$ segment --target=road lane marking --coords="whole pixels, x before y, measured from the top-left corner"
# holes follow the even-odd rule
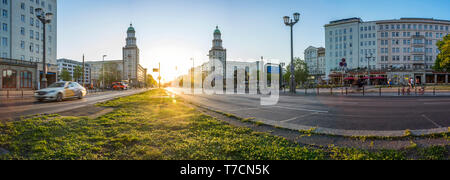
[[[316,110],[307,109],[301,108],[293,108],[281,106],[272,106],[270,107],[275,107],[279,108],[292,110],[305,111],[320,113],[328,113],[328,111]]]
[[[305,114],[301,116],[294,117],[290,119],[279,121],[283,123],[284,123],[296,120],[297,119],[306,117],[317,114],[319,113],[308,113],[310,114]]]
[[[439,128],[442,128],[442,126],[441,126],[429,118],[424,114],[422,114],[422,118],[423,117],[427,120],[431,122],[433,124]]]

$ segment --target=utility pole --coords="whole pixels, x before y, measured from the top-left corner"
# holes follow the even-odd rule
[[[159,80],[158,84],[160,85],[158,85],[160,90],[161,86],[161,81],[160,83],[161,79],[161,72],[160,63],[159,61],[159,66],[158,73],[159,71],[158,82]]]
[[[108,55],[103,55],[102,70],[102,88],[104,91],[105,87],[105,77],[104,79],[105,73],[104,75],[105,69],[105,65],[104,67],[105,63],[104,64],[105,57]]]
[[[371,77],[370,70],[370,61],[373,57],[373,55],[371,52],[369,57],[367,53],[366,56],[368,64],[367,68],[368,72],[368,86],[372,85],[371,84],[370,75]]]
[[[83,60],[82,65],[83,70],[82,73],[83,71],[83,75],[82,78],[83,76],[83,80],[82,84],[84,88],[85,86],[85,73],[86,75],[85,68],[85,56],[83,53],[83,55],[82,62]]]

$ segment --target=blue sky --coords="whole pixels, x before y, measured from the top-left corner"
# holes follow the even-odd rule
[[[360,17],[365,21],[387,19],[397,19],[403,17],[420,17],[450,20],[450,0],[94,0],[63,0],[58,2],[58,58],[69,58],[80,60],[84,52],[87,60],[100,60],[103,54],[108,55],[107,59],[122,59],[122,48],[125,44],[126,31],[131,21],[137,32],[138,44],[141,51],[141,64],[145,67],[151,69],[157,67],[157,63],[161,61],[162,71],[165,75],[164,79],[168,80],[181,73],[185,73],[192,63],[189,59],[194,56],[197,65],[208,60],[206,55],[211,47],[212,34],[217,24],[220,28],[229,59],[256,59],[262,56],[288,62],[290,57],[289,28],[283,24],[282,17],[297,12],[301,13],[301,20],[295,27],[294,33],[295,43],[295,56],[303,57],[303,51],[309,46],[324,46],[324,25],[333,20],[354,17]]]

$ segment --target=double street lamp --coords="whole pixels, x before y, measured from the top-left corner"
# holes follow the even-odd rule
[[[370,57],[367,53],[366,56],[368,64],[367,66],[368,74],[368,86],[372,85],[371,84],[371,80],[370,67],[370,61],[372,60],[373,56],[372,52],[371,54],[370,52]]]
[[[290,92],[292,93],[296,93],[296,89],[295,76],[294,72],[295,70],[294,62],[293,45],[293,26],[297,23],[299,22],[300,17],[300,13],[294,13],[293,16],[294,19],[288,16],[285,16],[283,17],[285,25],[290,27],[291,33],[291,68],[290,87]]]
[[[46,24],[48,24],[50,23],[53,16],[53,14],[51,13],[45,13],[42,8],[36,8],[35,11],[37,18],[42,22],[43,26],[43,67],[43,73],[42,78],[41,89],[46,88],[47,86],[47,73],[46,54]]]

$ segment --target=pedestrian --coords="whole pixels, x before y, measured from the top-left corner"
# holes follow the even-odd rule
[[[388,81],[388,87],[391,88],[392,82],[392,80],[390,78]]]

